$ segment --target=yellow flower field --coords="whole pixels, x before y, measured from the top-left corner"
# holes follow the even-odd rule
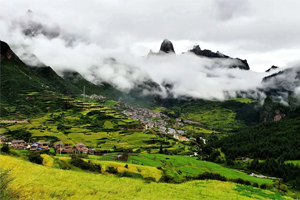
[[[233,183],[214,181],[194,181],[181,184],[153,183],[155,182],[147,183],[143,180],[127,178],[118,178],[111,175],[106,175],[58,169],[48,167],[31,163],[18,158],[0,155],[1,169],[12,169],[10,174],[14,179],[10,186],[14,190],[18,192],[23,199],[76,199],[153,199],[239,199],[253,199],[259,198],[264,199],[269,196],[271,199],[276,198],[273,192],[257,189],[258,193],[251,196],[242,194],[236,190],[237,185]],[[261,194],[266,196],[257,196]]]

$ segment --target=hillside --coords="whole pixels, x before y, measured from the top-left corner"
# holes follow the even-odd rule
[[[112,199],[175,199],[181,199],[185,198],[192,199],[197,199],[200,197],[206,199],[221,199],[235,197],[241,199],[254,199],[258,198],[269,199],[286,199],[278,193],[254,188],[233,183],[214,181],[193,181],[182,184],[153,183],[147,183],[141,180],[126,178],[120,178],[91,173],[56,169],[30,163],[19,159],[1,155],[0,158],[2,169],[11,169],[10,176],[14,179],[10,186],[10,190],[16,193],[15,196],[28,199],[80,199],[84,196],[85,199],[93,199],[97,198]]]

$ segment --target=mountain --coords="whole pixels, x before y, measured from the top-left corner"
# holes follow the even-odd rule
[[[13,102],[18,99],[20,93],[27,91],[41,91],[45,89],[52,89],[39,77],[38,77],[34,71],[27,67],[25,63],[21,60],[18,57],[10,48],[8,44],[0,40],[1,50],[1,79],[1,103],[6,102]]]
[[[163,41],[161,45],[160,50],[159,52],[170,53],[175,53],[175,51],[173,45],[171,41],[167,39],[163,40]]]
[[[295,89],[296,88],[300,86],[300,66],[295,66],[297,67],[288,68],[284,70],[278,72],[266,77],[264,77],[262,81],[265,87],[267,92],[272,93],[278,93],[282,92],[293,93]]]
[[[63,71],[62,77],[64,78],[63,79],[72,84],[78,88],[79,88],[81,93],[82,93],[83,89],[83,87],[85,87],[85,91],[87,95],[96,94],[100,94],[110,99],[117,100],[122,96],[125,95],[124,93],[118,90],[111,85],[107,83],[104,82],[98,85],[96,85],[86,80],[82,75],[75,71],[67,70],[65,71]]]
[[[206,49],[202,50],[201,49],[199,45],[196,45],[193,47],[194,48],[188,51],[191,52],[198,56],[206,57],[212,59],[218,58],[221,59],[229,59],[235,62],[236,63],[228,67],[230,68],[238,68],[246,70],[249,70],[250,68],[247,62],[247,60],[243,60],[239,58],[232,58],[217,51],[216,53]]]
[[[82,89],[84,85],[90,86],[87,91],[91,93],[98,89],[99,91],[103,88],[92,84],[85,80],[81,80],[83,81],[83,85],[73,84],[71,81],[64,79],[57,74],[51,67],[47,66],[27,66],[11,49],[7,43],[1,41],[1,102],[7,102],[11,103],[18,100],[20,98],[20,94],[25,94],[28,92],[37,92],[46,90],[51,91],[57,92],[63,94],[67,94],[78,95],[82,93]]]
[[[279,67],[273,65],[272,67],[265,71],[265,72],[269,72],[279,68]]]

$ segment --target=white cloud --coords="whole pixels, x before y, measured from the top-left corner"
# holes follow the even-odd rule
[[[84,75],[89,80],[95,82],[101,80],[116,85],[119,89],[127,91],[136,84],[150,78],[159,83],[166,81],[174,83],[173,91],[178,95],[191,95],[195,97],[225,99],[227,94],[235,95],[237,91],[242,90],[255,89],[260,86],[261,78],[267,74],[234,69],[230,70],[222,68],[211,68],[212,66],[228,64],[229,60],[211,60],[190,55],[179,55],[198,43],[202,49],[208,49],[221,52],[232,57],[238,57],[247,60],[252,70],[262,72],[274,65],[284,67],[289,63],[299,59],[300,39],[298,35],[300,31],[300,18],[297,10],[300,5],[299,1],[245,1],[230,1],[226,0],[204,1],[160,1],[156,0],[132,1],[92,1],[84,2],[75,0],[69,1],[44,1],[28,0],[5,1],[1,0],[0,15],[1,40],[8,42],[16,52],[29,62],[28,58],[23,55],[24,52],[30,52],[36,55],[41,62],[52,67],[57,71],[64,69],[73,69]],[[25,37],[21,33],[19,22],[28,23],[28,19],[24,15],[29,8],[34,12],[35,19],[46,26],[48,31],[61,33],[58,37],[50,38],[41,34],[33,38]],[[144,59],[150,49],[157,52],[161,42],[165,38],[171,39],[178,56],[154,57],[150,59]],[[119,63],[111,62],[111,57],[116,58]]]

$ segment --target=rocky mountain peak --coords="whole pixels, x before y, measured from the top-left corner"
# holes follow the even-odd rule
[[[160,48],[160,52],[170,53],[171,52],[175,53],[173,45],[171,41],[167,39],[163,40],[163,41]]]

